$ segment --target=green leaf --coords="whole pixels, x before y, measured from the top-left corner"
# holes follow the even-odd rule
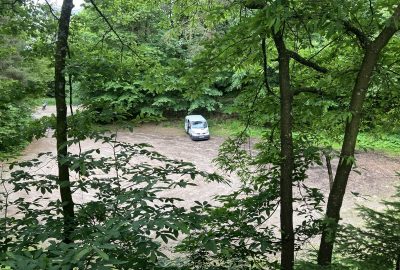
[[[96,247],[93,247],[93,248],[100,257],[104,260],[109,260],[109,255],[108,255],[103,251]]]
[[[79,261],[87,254],[93,249],[89,247],[87,247],[83,249],[74,256],[74,260],[77,261]]]
[[[205,243],[204,245],[206,249],[212,251],[215,255],[217,252],[217,247],[216,242],[212,239],[208,239]]]

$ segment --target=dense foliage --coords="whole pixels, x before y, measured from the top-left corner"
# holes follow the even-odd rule
[[[185,14],[173,15],[180,4],[146,1],[114,1],[110,2],[104,1],[96,4],[102,11],[104,18],[99,18],[99,14],[94,7],[88,4],[86,8],[75,17],[72,26],[75,32],[71,45],[72,57],[70,69],[75,78],[79,83],[79,92],[84,105],[99,112],[99,118],[106,122],[118,117],[128,119],[138,117],[155,119],[173,114],[196,111],[209,112],[221,109],[222,101],[218,99],[225,93],[230,91],[225,81],[230,77],[229,73],[213,79],[202,83],[198,85],[184,82],[185,68],[190,66],[191,58],[202,48],[201,43],[211,33],[201,23],[195,24],[190,16]],[[112,28],[106,23],[106,19],[112,22]],[[112,16],[112,14],[123,14],[123,16]]]
[[[8,153],[12,153],[20,146],[28,142],[37,131],[36,130],[39,126],[35,124],[31,116],[33,105],[34,107],[33,98],[44,94],[48,90],[48,85],[52,80],[52,76],[49,57],[40,53],[41,49],[37,47],[41,45],[40,34],[41,29],[45,29],[46,21],[43,12],[39,7],[31,6],[15,6],[16,10],[3,10],[0,14],[0,20],[1,24],[0,33],[1,37],[0,42],[0,154],[0,159],[6,157]],[[2,6],[6,3],[2,1]]]
[[[307,185],[307,170],[314,165],[321,165],[321,155],[341,158],[337,168],[344,168],[340,183],[331,187],[340,194],[330,196],[328,203],[344,194],[349,174],[355,161],[354,148],[359,130],[378,134],[399,132],[400,84],[400,63],[398,59],[400,8],[395,0],[350,1],[346,0],[327,1],[274,1],[252,0],[241,1],[89,0],[79,12],[74,13],[64,28],[70,31],[56,37],[57,43],[69,33],[68,46],[54,47],[56,26],[64,23],[57,8],[29,2],[0,0],[0,5],[12,8],[0,10],[0,152],[11,152],[44,129],[31,116],[34,96],[55,95],[48,87],[55,87],[58,115],[56,136],[64,132],[64,142],[57,137],[58,146],[66,153],[52,158],[42,155],[35,160],[12,164],[9,171],[1,172],[0,221],[0,264],[15,269],[133,269],[281,269],[319,269],[313,262],[290,261],[287,268],[278,258],[285,242],[292,241],[294,251],[307,252],[307,244],[323,232],[331,243],[339,243],[341,256],[331,269],[362,269],[391,268],[399,260],[398,221],[398,202],[386,203],[388,211],[380,212],[364,208],[365,228],[345,227],[338,240],[334,239],[339,216],[323,216],[324,197],[317,188]],[[112,156],[102,155],[104,150],[94,149],[77,154],[68,153],[67,148],[77,141],[87,139],[90,123],[110,123],[120,120],[151,121],[189,113],[221,115],[241,120],[245,128],[223,144],[216,162],[224,172],[238,174],[242,184],[234,193],[216,197],[217,205],[198,201],[190,210],[179,207],[180,198],[163,197],[163,192],[175,188],[185,188],[197,176],[219,180],[217,176],[196,170],[192,164],[173,160],[147,149],[148,145],[130,145],[116,141],[114,136],[102,138],[111,148]],[[45,195],[67,187],[70,182],[73,198],[69,201],[74,218],[69,237],[65,237],[65,201],[47,199]],[[63,101],[65,89],[81,100],[85,112],[66,119],[59,115],[67,110]],[[35,174],[30,171],[44,165],[46,158],[58,161],[58,166],[65,169],[64,179],[52,173]],[[171,241],[177,241],[184,258],[171,259],[165,251]],[[253,149],[249,140],[249,126],[258,126],[263,134]],[[287,231],[278,225],[279,216],[298,220]],[[59,83],[53,83],[51,63],[55,62]],[[332,151],[332,142],[343,143],[342,152]],[[332,205],[340,213],[341,199]],[[389,37],[379,46],[380,37],[385,34]],[[76,194],[84,194],[87,200],[79,201]],[[66,67],[56,64],[66,60]],[[62,57],[53,61],[54,54]],[[17,214],[8,216],[9,210]]]
[[[400,225],[400,212],[399,187],[396,194],[392,200],[383,202],[384,209],[380,211],[365,207],[360,207],[359,212],[365,223],[362,227],[357,227],[350,225],[343,226],[341,233],[340,232],[339,250],[343,257],[358,263],[362,269],[394,269],[400,267]]]

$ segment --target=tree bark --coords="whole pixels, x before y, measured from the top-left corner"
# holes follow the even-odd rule
[[[334,180],[333,175],[331,163],[331,158],[329,153],[324,153],[325,158],[326,162],[326,164],[328,172],[329,182],[329,188],[331,191],[333,184]]]
[[[333,249],[338,224],[340,217],[340,211],[348,180],[352,167],[354,159],[354,152],[361,119],[361,114],[364,101],[374,68],[378,60],[380,52],[387,44],[398,29],[398,23],[400,16],[400,4],[392,16],[389,20],[387,25],[381,32],[375,40],[367,45],[361,67],[356,79],[352,94],[349,110],[353,116],[346,122],[345,134],[343,142],[338,166],[332,188],[329,195],[326,213],[326,222],[324,225],[318,255],[318,265],[329,265],[332,259]]]
[[[281,243],[282,247],[281,254],[281,270],[292,270],[294,266],[294,242],[293,219],[293,212],[292,175],[293,177],[294,159],[292,133],[292,105],[293,95],[290,88],[290,72],[289,64],[290,58],[283,39],[283,32],[282,30],[277,33],[273,34],[274,40],[279,56],[279,75],[280,97],[280,126],[281,156],[281,163],[280,167],[281,171],[280,180],[280,187],[281,209],[280,213],[281,233]]]
[[[66,65],[66,58],[68,47],[69,26],[73,4],[73,0],[64,0],[59,21],[55,57],[55,96],[57,112],[56,127],[57,153],[59,184],[63,213],[64,223],[63,241],[70,244],[73,240],[71,235],[74,229],[75,224],[74,209],[74,203],[72,197],[71,187],[70,183],[68,162],[65,160],[68,156],[67,137],[67,114],[66,93],[65,88],[66,82],[64,73]]]

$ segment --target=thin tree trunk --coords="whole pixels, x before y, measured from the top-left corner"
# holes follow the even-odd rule
[[[328,172],[329,182],[329,187],[331,191],[332,188],[334,179],[332,169],[331,162],[331,158],[329,154],[330,153],[323,153],[324,157],[325,155],[326,164]]]
[[[290,57],[285,45],[283,33],[283,27],[276,33],[272,30],[274,42],[278,52],[279,70],[280,104],[280,137],[281,149],[280,156],[281,160],[280,169],[281,173],[280,178],[280,218],[281,240],[281,270],[294,270],[294,241],[293,218],[293,194],[292,189],[294,162],[293,144],[292,135],[292,120],[293,94],[290,87],[290,69],[289,65]],[[262,42],[264,77],[264,82],[268,92],[272,93],[269,87],[266,74],[267,68],[266,49],[265,38]],[[264,7],[266,3],[258,3],[258,1],[247,1],[246,7],[252,9],[259,9]],[[284,0],[282,4],[287,6],[288,2]]]
[[[400,253],[397,257],[396,262],[396,266],[395,270],[400,270]]]
[[[281,270],[292,270],[294,265],[294,242],[293,219],[293,209],[292,180],[294,159],[292,133],[292,104],[293,96],[290,89],[289,58],[283,38],[283,31],[274,34],[274,40],[279,56],[279,76],[281,115],[280,121],[281,161],[280,191],[281,205],[280,213],[281,233],[281,243],[282,247],[281,256]]]
[[[345,130],[345,134],[342,146],[339,162],[331,191],[329,195],[326,213],[326,222],[323,229],[318,256],[318,265],[329,265],[332,259],[333,249],[338,224],[340,217],[340,211],[348,180],[354,161],[354,152],[361,119],[361,114],[365,98],[374,68],[378,60],[380,52],[387,44],[398,28],[398,23],[400,16],[400,5],[398,5],[388,24],[374,41],[367,45],[363,60],[353,90],[349,110],[352,115],[351,119],[348,119]]]
[[[272,28],[274,42],[278,52],[279,70],[280,104],[280,139],[281,147],[280,156],[281,160],[280,169],[281,174],[280,177],[280,217],[281,239],[281,270],[294,270],[294,252],[295,242],[293,226],[293,180],[294,158],[293,148],[292,129],[293,125],[292,120],[293,98],[293,93],[290,86],[290,55],[287,49],[284,40],[284,24],[282,24],[279,31],[275,33]],[[269,93],[273,94],[268,83],[267,72],[266,41],[263,37],[262,42],[264,81],[266,88]],[[250,9],[260,9],[264,7],[265,3],[257,0],[255,1],[247,1],[245,6]],[[287,0],[283,0],[282,5],[287,7],[289,3]]]
[[[68,157],[67,138],[67,107],[65,98],[66,96],[65,86],[66,84],[64,70],[65,72],[67,49],[68,51],[68,40],[70,19],[73,6],[73,0],[64,0],[59,21],[55,58],[55,95],[57,112],[56,129],[57,151],[59,181],[59,185],[64,219],[64,237],[63,241],[70,244],[73,240],[71,236],[75,226],[74,215],[74,202],[73,202],[69,176],[69,170],[68,163],[64,160]]]

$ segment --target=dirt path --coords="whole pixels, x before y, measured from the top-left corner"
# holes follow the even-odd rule
[[[358,170],[361,174],[352,172],[342,210],[342,218],[348,222],[356,223],[359,221],[354,210],[355,204],[364,204],[376,208],[381,206],[377,203],[382,199],[386,199],[395,193],[395,185],[400,184],[399,177],[396,177],[395,171],[400,171],[400,157],[387,157],[381,154],[369,152],[371,153],[358,153],[357,158]],[[192,142],[184,131],[183,127],[162,127],[161,125],[147,124],[142,126],[134,128],[133,132],[123,131],[118,131],[118,140],[131,143],[147,143],[153,145],[154,150],[171,158],[192,162],[201,170],[212,172],[217,169],[211,161],[217,156],[219,147],[223,142],[224,138],[214,137],[207,141]],[[207,183],[200,181],[196,182],[197,186],[169,191],[168,195],[180,197],[186,200],[185,204],[190,205],[196,200],[201,201],[210,201],[215,194],[226,194],[240,186],[238,178],[231,176],[232,186],[216,183]],[[23,153],[22,159],[30,159],[42,152],[55,151],[55,139],[50,136],[32,142]],[[325,167],[315,166],[308,171],[309,178],[307,181],[308,185],[319,188],[327,195],[329,190],[328,177]],[[102,147],[102,154],[111,154],[111,149],[107,149],[107,146],[91,141],[82,142],[83,150]],[[56,173],[56,166],[54,162],[50,162],[42,171]],[[88,197],[84,194],[75,194],[75,199],[78,203],[84,201]],[[55,113],[54,106],[48,106],[46,112]],[[351,192],[361,193],[364,197],[355,197]],[[333,169],[336,169],[337,160],[333,160]],[[71,151],[77,151],[76,147]],[[43,110],[42,115],[46,114]],[[211,132],[212,136],[212,127],[210,127]]]

